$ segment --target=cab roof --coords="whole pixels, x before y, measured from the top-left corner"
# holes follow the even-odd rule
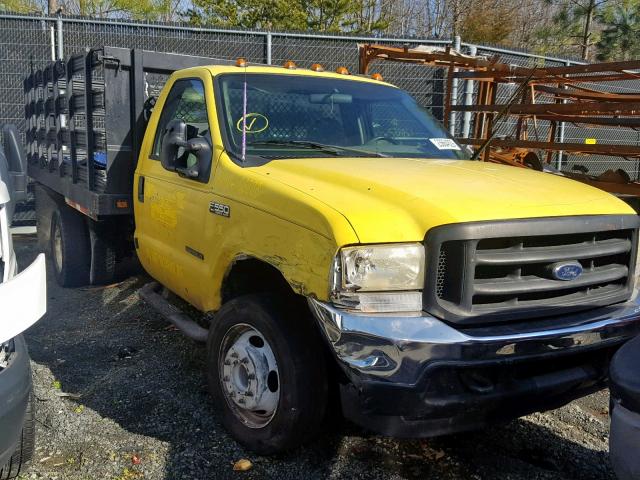
[[[191,68],[180,71],[185,74],[190,71],[195,72],[204,69],[210,72],[212,76],[231,73],[240,73],[257,74],[255,73],[298,76],[310,76],[320,78],[329,78],[334,79],[358,81],[377,84],[381,84],[394,87],[392,85],[383,81],[374,79],[368,76],[353,74],[342,74],[331,71],[314,71],[308,68],[303,68],[299,67],[293,68],[286,68],[282,66],[250,65],[245,67],[241,67],[234,65],[213,65]]]

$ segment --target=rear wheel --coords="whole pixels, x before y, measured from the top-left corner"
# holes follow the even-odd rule
[[[90,221],[89,235],[91,259],[89,280],[91,285],[102,285],[114,282],[116,268],[116,254],[115,239],[113,233],[108,230],[108,225],[101,225],[94,221]]]
[[[75,287],[89,284],[90,263],[91,255],[88,232],[84,217],[79,213],[66,206],[61,206],[53,212],[51,223],[50,247],[53,266],[56,280],[61,287]]]
[[[304,316],[308,312],[291,307],[292,302],[286,302],[271,295],[245,295],[232,300],[223,306],[213,319],[208,342],[208,379],[210,391],[221,411],[223,424],[235,439],[251,450],[261,454],[270,454],[295,448],[318,433],[325,412],[327,399],[327,381],[323,353],[320,348],[318,335]]]
[[[16,479],[20,473],[24,473],[27,463],[32,459],[35,447],[35,411],[34,396],[31,392],[25,415],[25,420],[20,441],[16,450],[6,465],[0,469],[0,480]]]

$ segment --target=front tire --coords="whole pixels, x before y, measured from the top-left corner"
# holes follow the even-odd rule
[[[33,457],[35,446],[35,405],[33,391],[30,395],[25,414],[25,419],[20,441],[16,450],[11,457],[8,464],[0,468],[0,480],[7,480],[16,478],[25,471],[27,465]]]
[[[318,432],[325,413],[327,398],[327,379],[323,353],[320,346],[320,339],[312,324],[303,316],[310,314],[305,309],[292,307],[295,302],[264,294],[241,296],[225,304],[213,318],[208,341],[207,374],[210,392],[221,411],[222,423],[235,439],[249,449],[260,454],[271,454],[292,449],[313,438]]]

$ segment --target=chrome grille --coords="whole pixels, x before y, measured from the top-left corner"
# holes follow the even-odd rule
[[[435,285],[435,289],[425,289],[424,306],[426,311],[456,323],[474,324],[558,315],[566,312],[598,307],[626,300],[629,296],[633,285],[638,217],[634,215],[566,217],[498,222],[483,222],[443,226],[430,231],[426,239],[428,258],[428,285]],[[552,275],[553,266],[569,263],[579,263],[583,273],[573,280],[561,280]]]

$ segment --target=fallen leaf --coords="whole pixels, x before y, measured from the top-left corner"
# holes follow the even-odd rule
[[[135,465],[139,465],[141,462],[141,460],[139,456],[135,455],[133,455],[131,459],[133,464]]]
[[[241,459],[234,463],[233,468],[234,471],[247,471],[251,469],[253,465],[251,461],[247,459]]]
[[[425,457],[431,460],[439,460],[445,456],[446,455],[444,451],[440,449],[437,449],[431,448],[426,442],[422,444],[422,450]]]
[[[82,395],[81,394],[77,394],[65,392],[58,391],[60,392],[54,392],[56,396],[64,398],[69,397],[67,398],[77,399],[81,398]]]

